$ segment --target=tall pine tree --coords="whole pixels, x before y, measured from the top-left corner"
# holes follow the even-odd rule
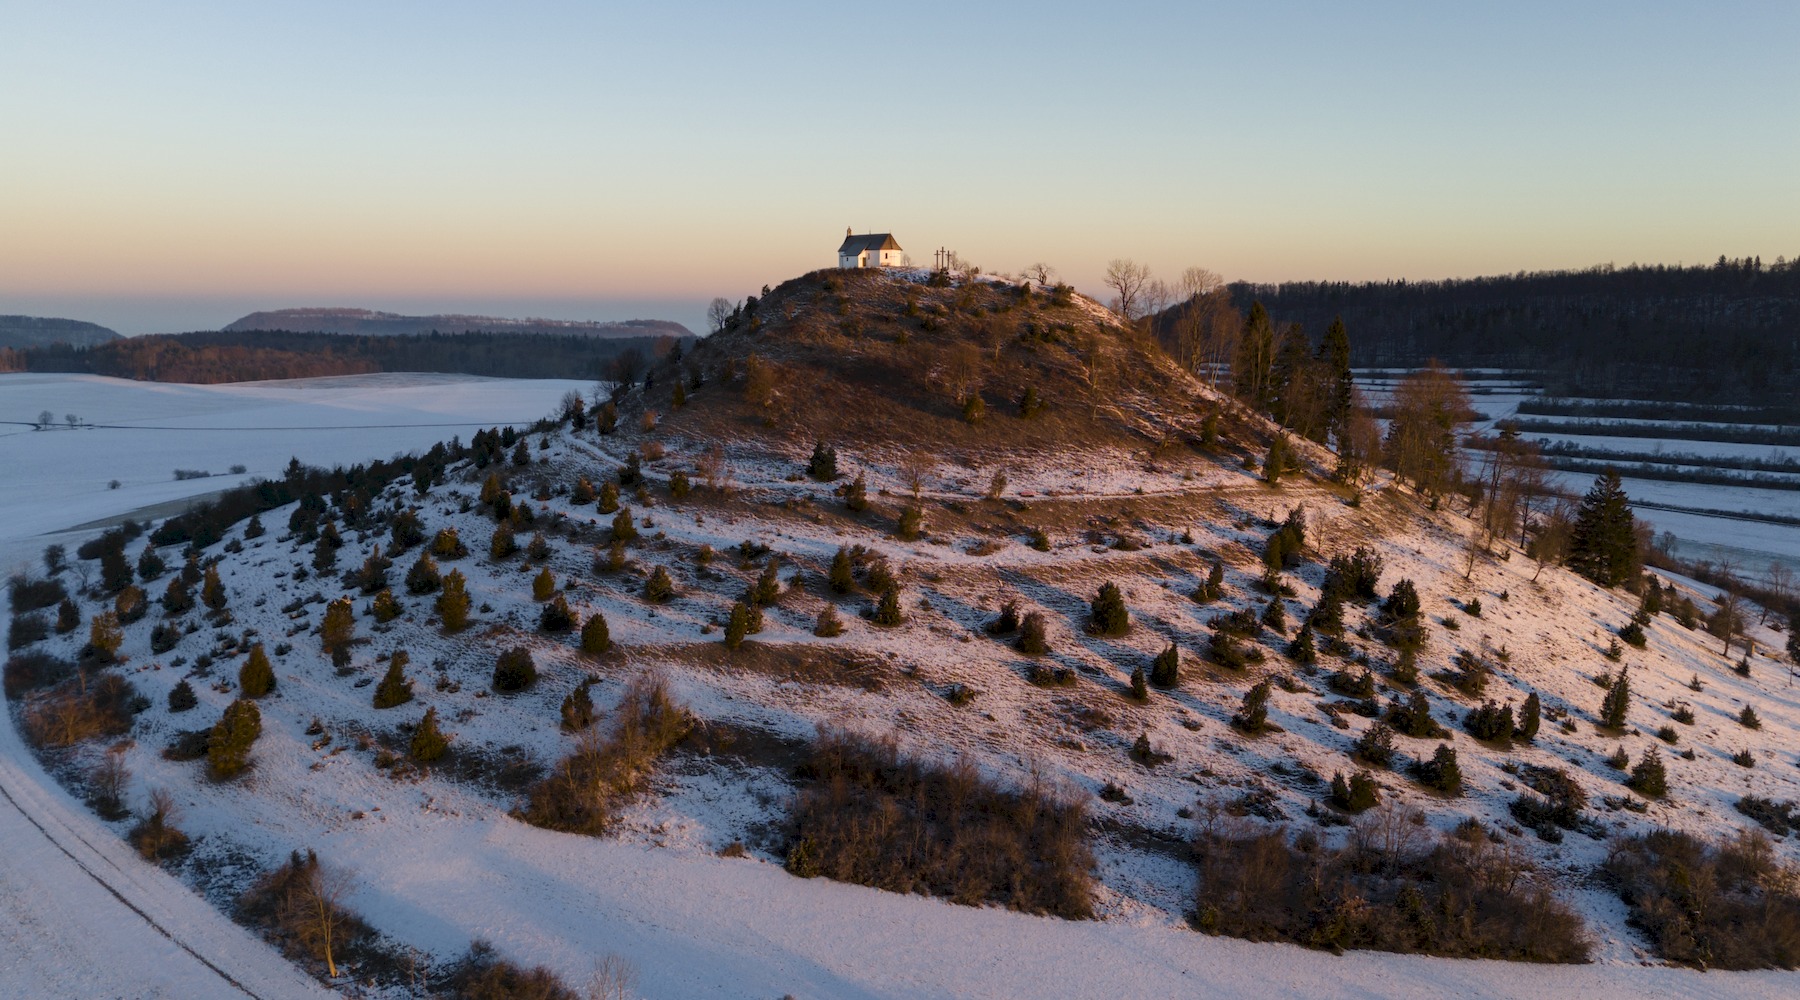
[[[1270,379],[1276,347],[1274,330],[1268,314],[1260,302],[1254,302],[1246,319],[1232,364],[1234,388],[1238,396],[1260,410],[1266,410],[1270,402]]]
[[[1354,385],[1350,365],[1350,344],[1346,328],[1341,317],[1336,317],[1329,327],[1318,350],[1318,359],[1321,364],[1325,381],[1326,406],[1324,415],[1327,430],[1340,447],[1351,411]]]
[[[1640,565],[1634,517],[1616,470],[1608,469],[1597,477],[1592,487],[1581,502],[1571,534],[1568,562],[1578,573],[1607,588],[1625,583],[1638,572]]]

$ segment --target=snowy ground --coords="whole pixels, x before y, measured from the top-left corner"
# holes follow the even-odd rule
[[[437,776],[398,782],[377,770],[348,734],[323,747],[302,732],[316,714],[341,733],[387,731],[436,704],[462,747],[544,759],[566,750],[554,707],[573,679],[591,670],[554,641],[532,636],[526,574],[476,555],[452,565],[469,574],[484,625],[457,639],[427,627],[421,601],[358,658],[358,678],[373,676],[369,655],[399,644],[411,650],[419,701],[384,714],[369,709],[367,689],[334,676],[305,630],[276,668],[282,688],[266,703],[255,772],[242,783],[216,787],[156,752],[175,728],[210,722],[232,695],[196,682],[203,706],[186,718],[170,716],[164,696],[183,671],[146,648],[147,624],[130,629],[128,676],[152,698],[129,761],[141,787],[174,787],[204,848],[268,864],[303,846],[356,873],[353,907],[396,940],[445,959],[482,937],[516,960],[546,963],[577,983],[598,956],[616,951],[639,967],[645,997],[1327,996],[1791,996],[1792,975],[1698,973],[1646,965],[1615,899],[1580,889],[1575,897],[1599,940],[1598,965],[1570,968],[1320,952],[1205,937],[1185,928],[1180,908],[1192,889],[1185,865],[1102,843],[1102,921],[1065,922],[789,877],[765,849],[740,859],[717,857],[789,790],[777,773],[695,765],[666,775],[613,839],[578,838],[530,828],[505,815],[512,797]],[[727,509],[665,504],[641,510],[666,537],[637,556],[673,567],[684,597],[652,613],[635,598],[637,579],[594,580],[586,550],[561,544],[551,563],[577,609],[604,610],[626,655],[599,672],[603,707],[631,669],[659,665],[698,715],[804,738],[818,722],[902,735],[914,750],[979,753],[983,769],[1010,777],[1040,763],[1087,791],[1116,779],[1138,799],[1117,818],[1187,834],[1174,810],[1194,800],[1196,768],[1210,764],[1230,783],[1259,777],[1277,759],[1329,771],[1346,739],[1320,720],[1312,695],[1277,693],[1273,712],[1288,732],[1228,761],[1214,746],[1235,740],[1220,722],[1242,692],[1200,680],[1139,710],[1117,699],[1121,662],[1155,651],[1173,633],[1191,650],[1206,613],[1184,598],[1190,555],[1171,539],[1190,526],[1203,544],[1233,554],[1233,588],[1245,590],[1244,544],[1266,532],[1221,520],[1143,525],[1153,547],[1140,554],[1099,549],[1059,531],[1054,554],[1013,544],[990,556],[967,555],[967,537],[904,545],[877,531],[828,529],[749,499]],[[844,646],[880,655],[903,651],[912,674],[874,697],[858,690],[631,654],[654,644],[695,643],[743,582],[722,556],[723,582],[708,586],[675,557],[704,542],[722,551],[747,537],[765,541],[810,572],[839,544],[859,541],[887,552],[934,607],[898,633],[880,633],[849,614]],[[1434,640],[1430,670],[1457,647],[1485,639],[1518,655],[1501,677],[1585,713],[1600,694],[1579,671],[1601,668],[1595,640],[1627,614],[1619,600],[1553,570],[1539,589],[1524,558],[1486,565],[1462,588],[1459,538],[1446,528],[1391,550],[1385,580],[1419,579],[1434,620],[1456,614],[1441,595],[1483,596],[1488,614]],[[1752,681],[1736,679],[1699,639],[1659,619],[1650,650],[1630,656],[1646,725],[1664,697],[1691,699],[1706,723],[1688,734],[1701,759],[1673,762],[1684,808],[1653,807],[1652,821],[1712,831],[1739,784],[1783,799],[1797,796],[1789,742],[1800,711],[1765,660]],[[1,819],[0,912],[29,912],[43,924],[0,928],[0,992],[9,995],[138,995],[134,967],[170,969],[168,995],[231,995],[183,960],[157,951],[154,932],[97,933],[132,923],[71,888],[88,876]],[[1004,647],[976,636],[990,602],[961,581],[992,568],[1053,617],[1052,644],[1085,675],[1079,697],[1125,717],[1110,731],[1080,734],[1044,724],[1045,692],[1024,684]],[[18,745],[5,722],[0,776],[34,817],[59,810],[84,826],[172,922],[177,939],[216,942],[235,930],[208,912],[180,915],[177,883],[141,865],[48,780]],[[238,622],[273,642],[292,627],[280,604],[335,581],[282,579],[310,551],[278,542],[286,510],[223,567]],[[1127,643],[1084,640],[1071,625],[1097,578],[1120,574],[1141,628]],[[547,678],[534,693],[509,699],[477,697],[493,658],[485,625],[532,645]],[[1361,529],[1324,495],[1269,493],[1240,476],[1245,506],[1258,514],[1309,495],[1323,548],[1344,550]],[[1606,741],[1584,730],[1578,737],[1547,737],[1522,754],[1569,762],[1597,796],[1619,791],[1597,758]],[[1500,822],[1504,775],[1458,734],[1473,794],[1461,811]],[[457,510],[466,482],[436,491],[420,512],[430,530],[454,524],[477,551],[487,539],[481,514]],[[791,464],[741,462],[735,470],[746,497],[779,501],[820,492],[787,482]],[[1144,477],[1122,461],[1088,476],[1082,499],[1132,505]],[[793,598],[757,642],[806,645],[818,597]],[[549,456],[599,477],[613,463],[591,439],[558,439]],[[1153,773],[1125,762],[1122,743],[1142,727],[1177,760]],[[525,420],[546,411],[566,386],[507,382]],[[436,441],[423,427],[416,445],[387,438],[328,456],[342,462]],[[1767,726],[1753,737],[1729,731],[1731,706],[1753,699]],[[122,513],[98,490],[52,528]],[[1549,862],[1573,871],[1593,863],[1599,844],[1571,842]],[[936,498],[972,503],[985,484],[944,476]],[[955,709],[936,692],[953,680],[983,691],[971,707]],[[1747,742],[1767,763],[1746,774],[1721,757]],[[8,528],[8,556],[31,557],[46,541]],[[701,443],[672,441],[673,457],[649,469],[656,479]],[[465,691],[443,694],[430,684],[439,660]],[[201,468],[240,460],[224,449],[181,459]],[[188,421],[249,425],[228,407]],[[598,515],[557,497],[548,506],[582,521]],[[340,565],[358,562],[371,540],[348,540]],[[269,385],[283,407],[304,407],[290,386]],[[1283,807],[1302,808],[1310,793],[1282,787]],[[1383,776],[1398,799],[1419,798],[1400,777]],[[1708,681],[1704,698],[1682,688],[1691,671]],[[256,995],[279,995],[280,976],[267,972]],[[263,963],[267,950],[235,944],[229,951]],[[209,641],[201,632],[176,651],[190,658]],[[869,491],[899,485],[878,468]],[[1046,737],[1059,731],[1078,742],[1074,751]],[[86,470],[64,454],[54,467]],[[62,441],[104,440],[83,430]]]

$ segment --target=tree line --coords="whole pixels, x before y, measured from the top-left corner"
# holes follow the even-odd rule
[[[57,344],[40,348],[0,350],[0,371],[67,372],[104,375],[138,380],[202,384],[404,371],[452,373],[511,378],[587,378],[629,381],[640,376],[678,342],[673,336],[603,338],[569,335],[466,333],[410,336],[373,336],[277,331],[218,331],[125,338],[86,348]]]
[[[1436,281],[1233,283],[1224,289],[1233,308],[1244,311],[1260,301],[1278,324],[1296,322],[1316,330],[1338,317],[1357,332],[1354,365],[1415,367],[1435,358],[1453,366],[1516,369],[1545,373],[1553,391],[1569,396],[1773,403],[1792,415],[1800,406],[1800,261],[1720,258],[1712,264],[1695,266],[1629,265]]]

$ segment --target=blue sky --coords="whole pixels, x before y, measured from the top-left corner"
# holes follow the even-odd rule
[[[69,314],[132,332],[217,326],[252,308],[333,304],[601,318],[650,313],[699,325],[702,306],[829,263],[844,227],[891,229],[917,259],[943,244],[994,271],[1046,260],[1091,292],[1110,257],[1133,256],[1168,278],[1195,264],[1242,279],[1432,277],[1615,263],[1800,253],[1800,73],[1800,4],[980,4],[170,3],[158,5],[8,2],[0,19],[0,311]]]

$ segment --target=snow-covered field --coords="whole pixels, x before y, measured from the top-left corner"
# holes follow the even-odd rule
[[[480,937],[523,963],[545,963],[578,984],[599,956],[617,952],[639,968],[644,997],[1325,997],[1792,996],[1793,975],[1701,973],[1651,965],[1613,898],[1590,888],[1569,892],[1598,939],[1597,965],[1550,967],[1357,953],[1345,956],[1203,936],[1186,928],[1182,909],[1193,888],[1185,863],[1102,841],[1101,920],[1074,923],[788,876],[750,828],[793,789],[779,772],[695,763],[664,775],[609,839],[548,833],[508,817],[512,797],[437,775],[402,782],[382,773],[349,734],[322,745],[304,732],[315,715],[342,733],[386,731],[436,705],[460,747],[550,760],[570,743],[556,728],[556,704],[577,676],[601,676],[595,702],[608,706],[630,670],[658,666],[698,715],[803,739],[821,721],[871,733],[897,732],[918,753],[973,753],[985,772],[1013,778],[1040,764],[1087,792],[1117,781],[1137,799],[1107,817],[1183,837],[1192,831],[1175,813],[1201,795],[1262,779],[1277,760],[1330,774],[1348,738],[1321,719],[1314,692],[1276,692],[1272,712],[1286,732],[1222,755],[1239,690],[1198,680],[1139,709],[1116,697],[1123,669],[1177,635],[1190,652],[1209,612],[1185,599],[1192,554],[1173,540],[1188,528],[1202,546],[1233,553],[1233,591],[1250,592],[1247,545],[1265,531],[1211,518],[1144,525],[1152,547],[1137,554],[1090,547],[1064,532],[1048,555],[1013,543],[988,556],[967,555],[967,537],[907,545],[862,527],[821,529],[768,503],[820,493],[816,484],[789,483],[792,462],[743,462],[735,470],[745,500],[721,510],[700,504],[638,508],[661,538],[640,557],[675,569],[682,597],[654,611],[637,599],[638,577],[594,579],[589,549],[560,542],[550,564],[578,610],[603,610],[625,655],[598,669],[530,629],[536,612],[519,560],[493,565],[482,555],[488,522],[456,502],[480,477],[438,488],[420,509],[428,530],[455,525],[477,555],[445,567],[469,573],[482,627],[448,638],[427,624],[429,602],[402,595],[408,613],[377,637],[359,612],[358,678],[336,678],[304,628],[276,667],[281,687],[267,702],[253,774],[235,785],[213,785],[158,752],[177,728],[211,722],[233,695],[196,681],[202,706],[185,718],[168,713],[165,694],[183,673],[169,657],[203,651],[210,629],[188,637],[174,655],[151,655],[143,625],[129,629],[127,675],[152,699],[128,756],[138,786],[175,788],[205,855],[267,865],[304,846],[355,874],[351,906],[395,940],[446,960]],[[841,647],[904,657],[909,671],[880,695],[632,652],[716,641],[708,627],[743,583],[721,557],[722,583],[707,585],[679,558],[704,542],[722,551],[747,538],[766,542],[812,575],[837,545],[861,541],[907,570],[908,595],[931,598],[905,629],[884,634],[849,615]],[[1457,635],[1436,631],[1427,669],[1482,639],[1515,653],[1497,681],[1528,686],[1584,717],[1600,694],[1582,673],[1603,667],[1595,645],[1630,612],[1620,599],[1553,570],[1539,589],[1525,558],[1486,564],[1464,585],[1460,539],[1450,523],[1389,548],[1384,586],[1403,576],[1418,580],[1434,621],[1456,614],[1444,595],[1481,596],[1489,611]],[[1692,700],[1704,719],[1684,740],[1703,755],[1670,766],[1682,790],[1676,803],[1652,805],[1649,821],[1713,833],[1741,790],[1793,799],[1800,790],[1787,741],[1800,725],[1800,700],[1778,687],[1770,662],[1743,681],[1698,638],[1659,618],[1647,653],[1630,655],[1642,726],[1666,697]],[[46,902],[39,893],[87,877],[41,846],[14,850],[14,827],[0,822],[0,910],[37,920],[0,927],[0,995],[135,995],[133,966],[174,966],[127,914],[97,921],[92,886]],[[340,463],[425,446],[457,429],[350,430],[323,456],[274,431],[196,432],[176,459],[114,447],[95,476],[83,449],[109,431],[27,432],[65,445],[34,455],[39,494],[0,492],[0,514],[39,501],[64,469],[73,502],[61,519],[37,512],[4,531],[9,558],[34,558],[47,532],[171,498],[105,489],[105,479],[139,477],[146,492],[174,466],[276,472],[288,459]],[[409,423],[423,410],[482,426],[539,417],[574,383],[401,385],[389,408],[376,387],[234,386],[241,408],[206,398],[187,412],[134,413],[76,391],[19,409],[67,408],[93,421],[231,427],[352,426],[340,410],[359,406],[362,424]],[[1025,685],[1007,648],[978,635],[989,601],[963,581],[997,569],[1027,602],[1053,614],[1052,644],[1084,674],[1077,697],[1119,715],[1119,723],[1092,733],[1044,722],[1045,691]],[[284,579],[311,551],[280,542],[288,510],[268,514],[269,533],[222,564],[238,631],[252,626],[272,644],[295,626],[280,605],[337,582]],[[1330,495],[1297,488],[1277,495],[1241,476],[1242,508],[1258,514],[1306,500],[1321,550],[1345,551],[1363,529]],[[1074,625],[1096,579],[1120,575],[1140,628],[1120,644],[1083,638]],[[1546,736],[1518,756],[1572,767],[1597,798],[1620,791],[1598,758],[1609,742],[1583,727],[1579,736]],[[486,627],[532,647],[546,678],[527,696],[478,698],[493,660]],[[1459,732],[1472,797],[1431,820],[1444,829],[1461,813],[1504,825],[1504,774]],[[368,706],[371,654],[408,647],[419,701],[381,714]],[[81,809],[26,757],[6,723],[1,779],[68,814]],[[820,599],[808,591],[784,603],[757,642],[806,645]],[[548,454],[561,476],[580,469],[599,481],[617,461],[591,438],[556,437]],[[1134,504],[1145,476],[1125,462],[1088,476],[1082,498]],[[114,843],[103,847],[147,897],[177,913],[179,889]],[[1574,836],[1543,863],[1577,883],[1603,847]],[[1153,772],[1129,763],[1124,747],[1141,730],[1176,759]],[[171,933],[218,942],[231,928],[182,910]],[[933,497],[973,505],[985,483],[955,484],[955,471],[933,479]],[[647,468],[657,482],[698,453],[706,442],[671,442],[671,458]],[[1755,735],[1731,731],[1730,706],[1753,700],[1766,725]],[[938,691],[955,681],[982,692],[969,707],[950,706]],[[431,411],[439,397],[491,389],[480,420],[470,399]],[[1314,794],[1288,783],[1274,790],[1291,816]],[[1765,763],[1745,773],[1723,755],[1748,743]],[[1393,799],[1427,801],[1399,775],[1382,776]],[[358,563],[375,537],[348,540],[339,568]],[[546,507],[582,521],[599,516],[557,496]],[[870,491],[902,488],[890,469],[871,468]],[[92,840],[124,828],[77,816]],[[276,973],[262,972],[252,993],[280,996]],[[753,843],[749,858],[717,856],[737,838]],[[434,691],[437,663],[464,691]],[[233,995],[218,983],[163,995]],[[185,966],[169,982],[205,984],[204,973]],[[1305,602],[1316,596],[1317,572],[1296,579]],[[1685,692],[1690,672],[1706,678],[1706,696]],[[243,408],[273,408],[253,424]]]

